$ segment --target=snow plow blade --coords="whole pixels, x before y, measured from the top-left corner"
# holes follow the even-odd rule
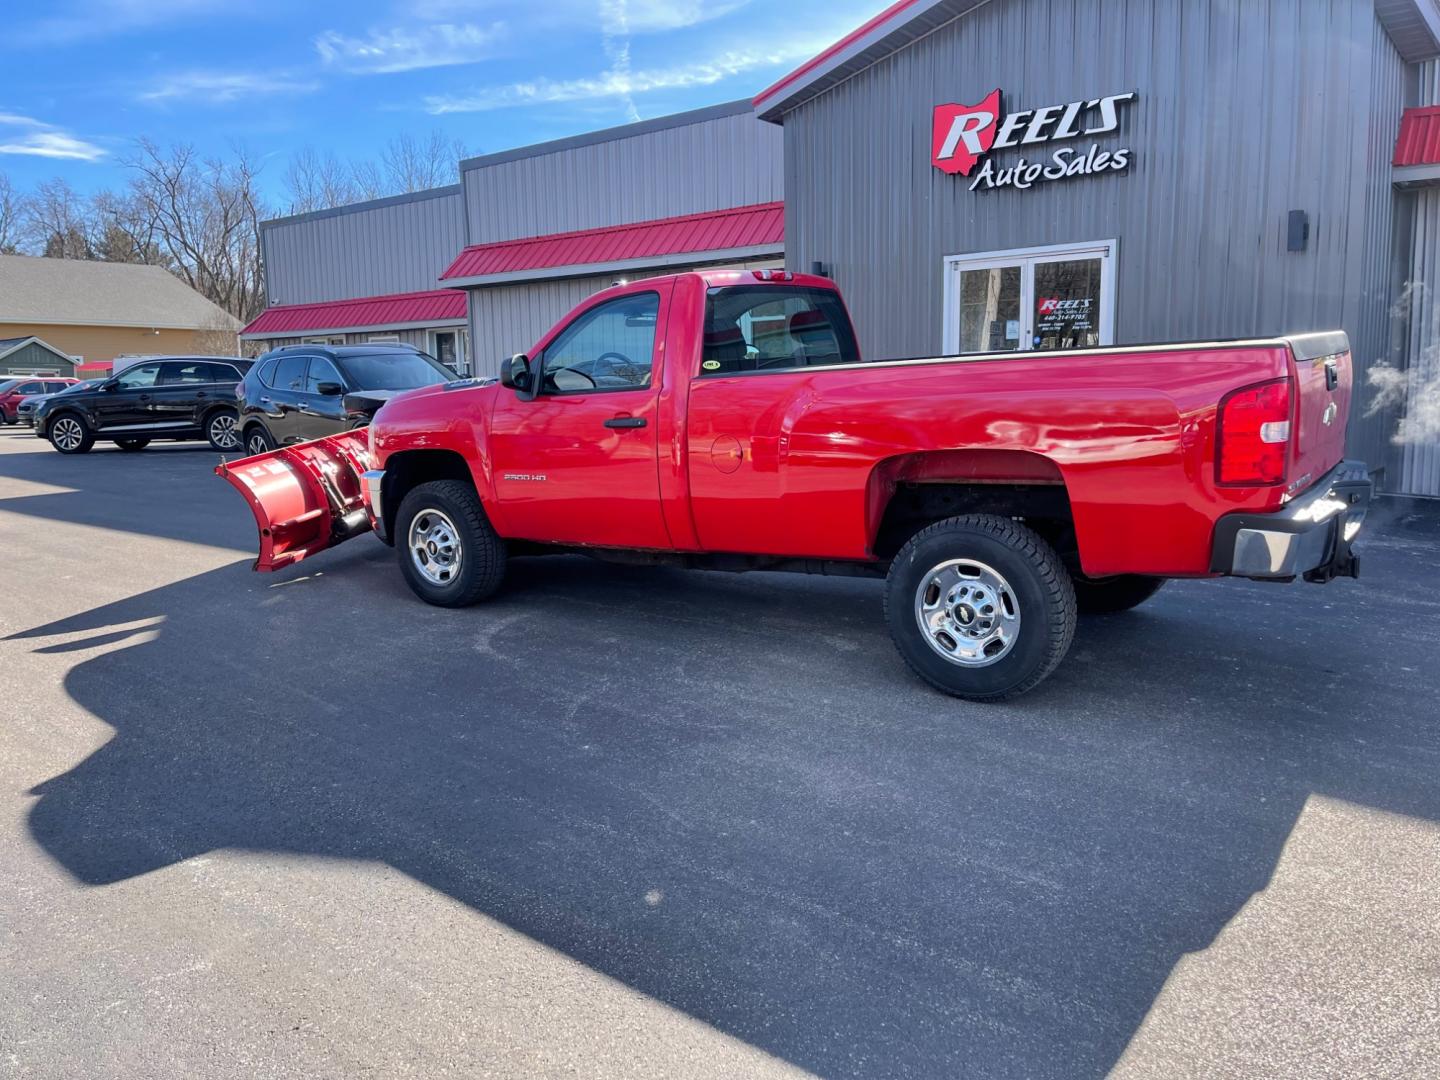
[[[219,465],[214,471],[244,495],[256,520],[259,533],[259,557],[253,567],[257,572],[281,569],[371,529],[360,478],[368,465],[367,431],[358,429],[302,444],[284,446],[268,452]]]

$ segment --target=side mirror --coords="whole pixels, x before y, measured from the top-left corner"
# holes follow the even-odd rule
[[[344,391],[344,387],[340,384],[335,382],[328,381],[318,383],[316,389],[319,395],[328,397],[341,395]]]
[[[118,383],[113,380],[104,383],[99,387],[100,391],[109,392],[115,391],[118,387]]]
[[[500,381],[502,385],[515,391],[522,400],[534,400],[537,380],[529,360],[524,354],[516,354],[502,363],[500,370]]]

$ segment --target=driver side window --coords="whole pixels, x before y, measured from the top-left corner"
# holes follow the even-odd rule
[[[608,301],[582,314],[555,339],[543,353],[543,394],[560,394],[643,389],[651,384],[654,348],[660,298],[658,293],[641,293]]]

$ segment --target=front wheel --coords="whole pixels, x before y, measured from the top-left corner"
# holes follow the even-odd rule
[[[907,664],[926,682],[947,694],[975,701],[996,701],[1022,694],[1044,680],[1062,661],[1074,636],[1077,607],[1070,576],[1051,546],[1033,530],[1006,517],[974,514],[947,519],[916,533],[894,559],[886,581],[885,612],[892,639]]]
[[[462,481],[444,480],[419,485],[408,493],[401,502],[395,521],[396,548],[401,570],[413,591],[428,603],[444,607],[470,606],[496,592],[505,574],[506,552],[504,541],[495,533],[473,488]]]
[[[67,413],[53,420],[49,426],[48,437],[54,448],[64,454],[76,454],[88,452],[94,444],[94,436],[82,419],[75,415]]]
[[[207,420],[205,429],[207,440],[212,448],[223,453],[233,452],[240,447],[240,441],[237,418],[234,413],[222,410],[215,413]]]

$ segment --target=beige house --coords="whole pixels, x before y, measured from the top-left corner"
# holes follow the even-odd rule
[[[162,267],[21,256],[0,256],[0,339],[38,338],[87,365],[129,354],[237,354],[239,322]]]

